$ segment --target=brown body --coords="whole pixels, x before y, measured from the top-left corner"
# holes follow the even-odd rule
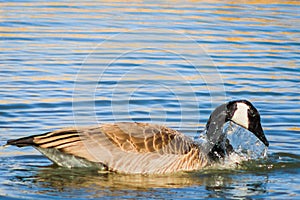
[[[24,138],[8,141],[8,145],[27,146],[33,146],[43,153],[54,162],[61,166],[74,167],[89,166],[89,164],[94,164],[107,170],[125,173],[132,173],[157,174],[196,170],[200,169],[208,165],[209,160],[206,154],[202,153],[201,147],[188,137],[179,132],[164,126],[145,123],[125,123],[105,124],[95,127],[70,128]]]

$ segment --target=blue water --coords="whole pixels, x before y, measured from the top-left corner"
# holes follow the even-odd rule
[[[83,1],[72,3],[68,1],[23,1],[0,2],[1,19],[0,24],[0,143],[5,144],[6,140],[50,131],[65,127],[120,121],[133,121],[159,123],[178,130],[192,137],[203,129],[211,111],[218,105],[233,99],[248,99],[257,107],[261,114],[263,128],[270,143],[267,160],[248,162],[244,168],[203,170],[199,172],[167,176],[136,176],[112,174],[100,174],[94,171],[84,170],[71,170],[58,168],[32,148],[19,149],[15,147],[0,149],[0,198],[16,199],[107,198],[165,198],[169,199],[206,198],[220,198],[241,199],[248,198],[299,199],[300,193],[300,151],[299,147],[300,121],[300,70],[299,65],[300,51],[300,5],[298,1],[279,1],[253,1],[237,3],[223,1],[195,2],[165,2],[159,3],[147,2],[103,1],[99,2]]]

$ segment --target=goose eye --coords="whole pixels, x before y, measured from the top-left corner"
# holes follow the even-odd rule
[[[249,109],[248,110],[248,115],[254,117],[256,116],[256,114],[253,110]]]

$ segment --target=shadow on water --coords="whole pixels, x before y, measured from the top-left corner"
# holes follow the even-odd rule
[[[274,153],[266,159],[244,162],[240,165],[234,168],[224,168],[220,167],[208,168],[200,171],[167,175],[133,175],[109,173],[100,172],[95,169],[69,169],[58,167],[54,165],[38,166],[34,163],[41,161],[45,164],[45,158],[41,156],[17,156],[12,159],[15,162],[19,160],[26,160],[32,162],[26,162],[25,166],[11,168],[15,175],[9,179],[15,184],[19,182],[20,186],[25,185],[33,188],[39,188],[34,192],[48,197],[54,195],[58,192],[63,196],[68,197],[79,197],[83,198],[100,197],[122,197],[126,196],[129,198],[138,196],[149,197],[149,193],[160,191],[159,192],[162,198],[178,195],[178,189],[182,189],[186,192],[193,190],[192,194],[195,196],[196,190],[200,190],[198,195],[216,198],[258,196],[263,196],[268,194],[268,190],[269,176],[275,173],[282,173],[286,174],[291,173],[299,173],[300,161],[300,156],[287,153]]]

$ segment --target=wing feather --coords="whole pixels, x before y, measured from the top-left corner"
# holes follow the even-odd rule
[[[39,149],[55,149],[61,152],[81,158],[91,162],[100,163],[108,167],[109,170],[126,173],[167,173],[188,170],[193,170],[200,169],[205,166],[208,162],[207,156],[202,153],[200,147],[194,143],[191,139],[176,131],[163,126],[144,123],[125,123],[103,124],[96,127],[84,127],[76,129],[63,129],[56,131],[35,136],[31,139],[26,138],[31,144]],[[10,143],[14,145],[18,145],[17,140]],[[23,141],[20,146],[26,146]]]

